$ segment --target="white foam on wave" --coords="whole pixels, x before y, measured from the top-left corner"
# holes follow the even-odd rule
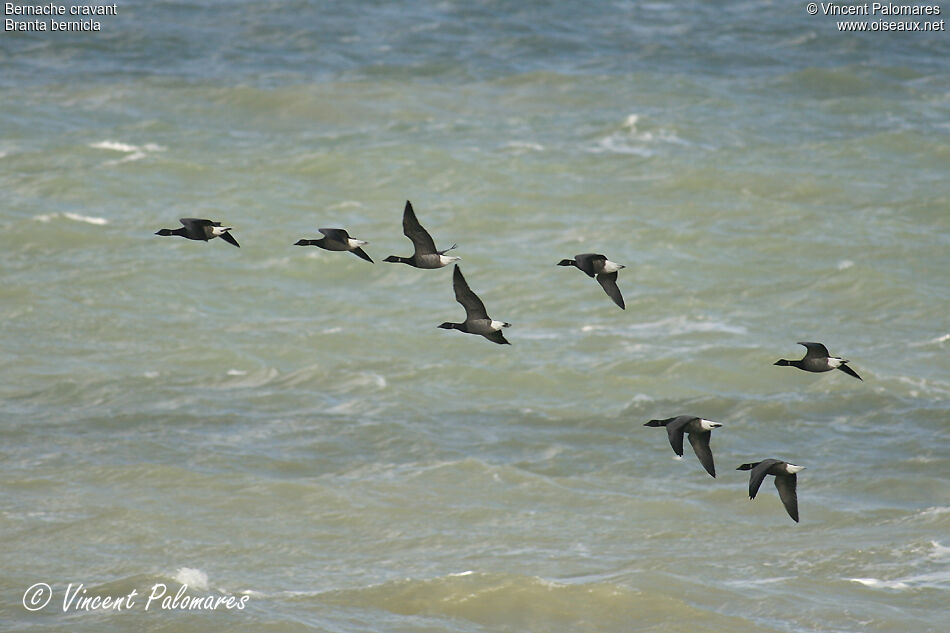
[[[937,541],[931,541],[931,545],[933,550],[929,555],[930,558],[941,560],[945,559],[950,558],[950,547],[943,545]]]
[[[136,161],[146,157],[150,153],[165,151],[166,147],[153,143],[146,143],[140,146],[111,140],[107,140],[89,144],[90,148],[121,152],[127,154],[124,158],[108,161],[104,164],[110,166],[126,162]]]
[[[928,517],[938,517],[948,513],[950,513],[950,507],[942,506],[933,506],[921,511],[916,516],[921,518]]]
[[[890,581],[872,578],[849,578],[848,580],[855,583],[861,584],[868,587],[879,589],[892,589],[901,590],[908,589],[910,586],[904,582],[898,580]]]
[[[633,113],[627,116],[620,126],[620,130],[598,140],[594,146],[587,148],[590,153],[611,153],[635,155],[645,157],[653,156],[660,145],[675,145],[690,146],[689,142],[669,130],[661,128],[654,131],[639,130],[640,115]]]
[[[841,260],[837,265],[837,270],[842,271],[848,269],[854,266],[854,262],[850,260]]]
[[[209,580],[207,574],[199,569],[183,567],[178,569],[173,578],[176,582],[185,585],[192,589],[200,591],[207,591],[209,588]]]
[[[640,330],[660,330],[666,334],[679,335],[683,334],[717,332],[740,335],[747,334],[747,329],[742,326],[731,325],[727,323],[702,318],[694,319],[683,316],[677,316],[650,322],[641,323],[630,325],[627,329]]]
[[[91,148],[117,151],[124,152],[133,152],[138,149],[136,146],[115,141],[100,141],[102,142],[93,143],[89,145]]]
[[[108,140],[90,144],[89,147],[96,149],[100,149],[131,153],[143,151],[148,151],[152,152],[163,151],[167,148],[160,145],[152,143],[147,143],[140,146],[114,141]]]
[[[345,200],[338,203],[329,206],[328,209],[341,209],[362,208],[363,206],[362,202],[351,200]]]
[[[92,216],[86,216],[70,212],[66,212],[62,214],[55,213],[49,214],[41,214],[33,217],[33,219],[42,223],[48,223],[54,220],[54,219],[62,217],[73,221],[102,226],[108,224],[108,220],[104,218]]]
[[[523,153],[531,151],[541,152],[545,150],[545,147],[539,143],[527,141],[513,141],[506,143],[503,147],[503,149],[512,151],[516,153]]]
[[[79,222],[82,222],[95,225],[105,225],[109,222],[104,218],[92,216],[86,216],[69,212],[67,212],[62,215],[68,219]]]
[[[227,372],[228,377],[229,376],[244,376],[248,374],[248,372],[244,370],[233,369],[229,369]]]

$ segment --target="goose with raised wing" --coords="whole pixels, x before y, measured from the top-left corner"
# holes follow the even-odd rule
[[[460,260],[460,257],[444,255],[445,253],[456,248],[456,244],[447,249],[437,250],[433,239],[426,229],[422,227],[416,216],[410,201],[407,200],[404,210],[403,219],[403,234],[413,242],[415,250],[411,257],[389,256],[382,261],[393,263],[403,263],[417,268],[428,269],[440,268]]]
[[[801,360],[791,360],[781,359],[773,364],[780,366],[792,366],[806,371],[818,373],[825,372],[837,369],[860,380],[864,381],[854,370],[847,366],[848,360],[837,357],[832,357],[823,343],[810,342],[798,342],[798,344],[806,347],[806,354]]]
[[[490,318],[482,301],[470,288],[457,264],[456,263],[453,275],[453,283],[456,299],[464,308],[466,312],[466,319],[460,323],[445,322],[437,327],[444,329],[453,329],[467,333],[480,335],[497,344],[510,344],[503,335],[502,329],[511,325],[510,323],[494,320]]]

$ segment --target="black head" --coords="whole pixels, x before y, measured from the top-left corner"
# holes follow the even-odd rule
[[[300,246],[308,246],[310,245],[310,241],[306,239],[302,239],[298,241],[293,245]]]
[[[788,366],[792,363],[785,359],[781,359],[774,363],[774,365],[781,366]]]
[[[754,463],[746,463],[739,466],[738,466],[736,470],[740,470],[744,471],[753,469],[756,466],[761,462],[756,462]]]
[[[456,329],[458,324],[449,322],[445,322],[436,327],[443,329]]]
[[[575,260],[569,259],[563,259],[556,265],[561,266],[574,266],[575,264]]]
[[[644,426],[651,427],[658,427],[665,426],[666,420],[651,420],[644,424]]]
[[[383,260],[384,262],[395,263],[401,263],[404,259],[398,256],[388,256]]]
[[[155,235],[164,236],[168,236],[173,235],[173,233],[171,229],[163,228],[156,232]]]

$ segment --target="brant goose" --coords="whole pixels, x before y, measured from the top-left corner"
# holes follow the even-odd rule
[[[493,320],[489,317],[483,303],[475,293],[469,287],[457,263],[454,268],[453,283],[456,299],[464,308],[466,312],[465,322],[459,323],[444,322],[437,327],[445,329],[454,329],[467,333],[480,335],[497,344],[510,344],[503,335],[502,328],[509,327],[510,323]]]
[[[662,420],[651,420],[643,426],[656,427],[666,427],[670,443],[676,455],[683,457],[683,437],[686,433],[695,453],[706,470],[712,477],[716,477],[715,468],[710,446],[711,430],[723,426],[719,423],[694,416],[684,415]]]
[[[596,254],[586,253],[577,255],[572,259],[564,259],[559,262],[558,266],[575,266],[592,278],[596,278],[607,294],[621,309],[625,309],[624,300],[616,283],[618,270],[626,267],[608,260],[603,254]]]
[[[773,364],[781,366],[793,366],[806,371],[819,373],[837,369],[862,381],[861,377],[846,364],[850,361],[835,357],[831,357],[824,344],[813,342],[797,342],[806,347],[807,351],[804,357],[799,360],[791,360],[781,359]]]
[[[371,263],[374,261],[362,250],[361,246],[368,244],[368,242],[351,238],[345,229],[321,228],[317,230],[326,237],[317,240],[301,239],[293,245],[300,246],[315,246],[332,251],[348,251],[361,258]]]
[[[403,234],[413,242],[415,249],[414,253],[411,257],[389,256],[382,261],[393,263],[403,263],[417,268],[428,269],[441,268],[462,258],[453,256],[446,256],[445,253],[457,247],[456,243],[446,250],[436,250],[435,244],[432,237],[421,225],[417,219],[411,204],[408,200],[404,208],[403,225]]]
[[[799,522],[797,495],[797,473],[805,468],[775,459],[770,458],[759,462],[741,464],[736,470],[751,470],[749,488],[749,499],[754,499],[758,490],[766,475],[773,475],[775,484],[783,504],[789,515],[795,522]]]
[[[220,222],[213,222],[207,219],[185,218],[180,218],[181,227],[173,230],[164,228],[156,232],[155,235],[165,236],[178,235],[193,240],[207,241],[216,237],[220,237],[225,241],[239,248],[240,246],[234,237],[230,235],[231,227],[222,227]]]

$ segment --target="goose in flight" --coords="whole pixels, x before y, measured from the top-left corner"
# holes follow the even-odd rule
[[[585,253],[576,255],[574,259],[562,259],[557,265],[562,266],[575,266],[592,278],[596,278],[607,294],[621,309],[625,309],[625,303],[616,282],[619,270],[626,267],[609,260],[602,254]]]
[[[348,251],[365,260],[373,264],[373,260],[363,251],[362,246],[368,244],[368,242],[351,238],[346,230],[342,229],[328,228],[320,228],[319,231],[324,237],[316,240],[306,239],[301,239],[293,245],[300,246],[316,246],[331,251]]]
[[[220,238],[236,247],[241,247],[234,237],[230,235],[231,227],[222,227],[220,222],[215,222],[206,219],[188,218],[181,218],[179,222],[183,225],[176,229],[169,229],[165,228],[161,229],[154,234],[164,236],[177,235],[191,240],[208,241],[216,237]]]
[[[656,427],[666,427],[671,446],[675,454],[681,457],[683,456],[683,445],[684,433],[688,436],[689,441],[703,466],[712,477],[716,477],[714,462],[710,447],[711,430],[722,426],[722,424],[694,416],[681,415],[676,417],[662,420],[651,420],[643,426]]]
[[[848,360],[830,356],[828,351],[824,344],[813,342],[799,342],[798,344],[806,347],[806,354],[801,360],[792,360],[780,359],[774,364],[780,366],[793,366],[806,371],[818,373],[825,372],[837,369],[853,377],[863,381],[854,370],[847,366]]]
[[[466,319],[460,323],[445,322],[437,327],[444,329],[455,329],[466,333],[482,335],[487,339],[498,344],[510,344],[505,338],[501,330],[511,325],[510,323],[494,320],[489,317],[482,301],[470,288],[457,264],[454,266],[453,283],[456,299],[464,308],[466,312]]]
[[[428,269],[440,268],[460,259],[459,257],[445,255],[445,253],[456,248],[456,244],[447,249],[437,251],[433,238],[421,225],[417,219],[410,201],[407,201],[404,209],[403,222],[403,234],[413,242],[415,249],[414,254],[410,257],[402,257],[393,255],[386,258],[382,261],[393,263],[403,263],[417,268]]]

